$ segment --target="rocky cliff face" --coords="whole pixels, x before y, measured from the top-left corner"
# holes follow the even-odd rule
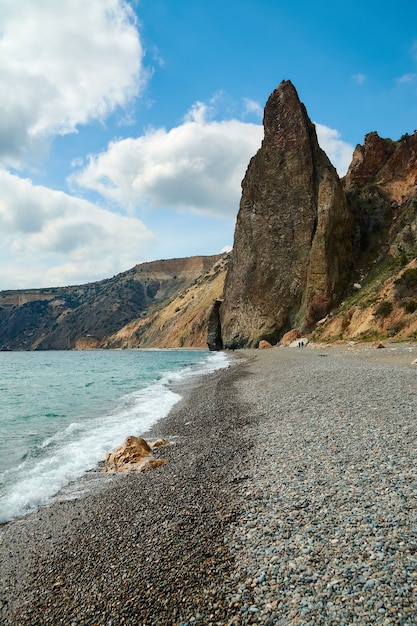
[[[0,350],[80,349],[92,349],[106,347],[155,347],[206,346],[209,313],[212,302],[222,295],[225,270],[228,255],[214,255],[156,261],[139,265],[110,279],[84,285],[50,289],[9,291],[0,292]]]
[[[397,141],[380,137],[374,132],[367,135],[364,144],[356,147],[350,168],[343,182],[352,216],[352,240],[355,287],[345,292],[345,300],[315,332],[315,338],[328,341],[341,340],[368,340],[393,338],[400,340],[417,339],[417,131],[410,135],[406,134]]]
[[[353,260],[359,274],[364,275],[370,262],[374,262],[388,255],[395,258],[404,255],[409,258],[416,254],[417,226],[415,214],[417,206],[417,131],[412,135],[405,134],[399,141],[379,137],[375,131],[366,135],[364,144],[356,147],[351,164],[343,182],[352,216],[353,229],[352,234]]]
[[[212,340],[213,329],[211,325],[211,310],[223,292],[226,269],[231,254],[226,254],[216,257],[207,257],[215,260],[200,273],[186,289],[182,289],[170,301],[165,301],[152,312],[123,326],[119,331],[102,341],[99,347],[114,348],[156,347],[161,348],[171,348],[192,347],[205,348]],[[216,343],[210,348],[219,350],[221,345]]]
[[[365,187],[370,184],[376,184],[385,194],[387,199],[398,204],[402,202],[416,191],[416,185],[417,173],[416,169],[417,157],[417,130],[411,135],[405,134],[397,141],[380,137],[376,132],[369,133],[365,138],[364,145],[358,145],[354,152],[351,164],[344,180],[344,185],[347,190],[354,186]]]
[[[227,273],[224,298],[220,311],[222,340],[225,347],[256,346],[262,338],[275,343],[289,328],[302,325],[314,309],[314,303],[329,307],[338,303],[348,283],[351,257],[350,235],[351,223],[345,195],[336,171],[318,144],[315,129],[293,85],[285,80],[271,95],[265,107],[264,120],[264,138],[261,148],[251,161],[242,184],[242,195],[235,232],[232,260]]]

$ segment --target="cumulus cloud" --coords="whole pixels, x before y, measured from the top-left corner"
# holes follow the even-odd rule
[[[344,176],[351,162],[354,149],[352,145],[345,141],[341,140],[339,131],[320,124],[316,124],[316,130],[318,139],[320,146],[326,153],[332,163],[338,172],[339,176]]]
[[[0,80],[2,87],[0,95],[0,164],[20,166],[33,157],[47,139],[55,135],[75,132],[78,126],[94,120],[102,120],[112,111],[127,104],[139,92],[145,76],[142,66],[143,53],[133,11],[126,0],[37,0],[1,0],[0,47]]]
[[[33,183],[28,179],[24,179],[0,170],[0,187],[2,191],[0,199],[0,229],[2,236],[1,264],[2,268],[2,288],[15,288],[27,286],[47,286],[69,284],[102,278],[116,273],[134,265],[147,250],[153,240],[153,235],[140,220],[108,211],[89,202]],[[7,284],[9,276],[11,283]]]
[[[262,125],[241,122],[235,119],[223,121],[212,121],[210,108],[202,103],[196,103],[187,114],[182,124],[168,131],[162,128],[150,130],[140,137],[111,142],[107,150],[101,154],[90,156],[87,166],[72,177],[71,184],[97,192],[109,200],[133,212],[137,209],[162,207],[202,214],[230,217],[236,213],[240,196],[240,184],[250,159],[260,146],[263,135]]]
[[[107,150],[97,155],[91,155],[85,168],[75,173],[70,180],[72,185],[84,189],[94,190],[103,197],[133,213],[137,210],[164,208],[203,214],[230,217],[235,215],[239,204],[241,189],[240,184],[250,159],[260,147],[263,135],[262,125],[246,123],[237,120],[215,121],[210,118],[210,109],[202,103],[196,103],[189,111],[182,124],[168,131],[164,129],[152,129],[140,137],[111,142]],[[317,132],[320,144],[340,174],[344,175],[352,158],[353,146],[341,140],[339,131],[317,124]]]

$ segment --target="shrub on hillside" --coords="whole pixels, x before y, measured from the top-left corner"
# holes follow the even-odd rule
[[[380,317],[382,318],[387,316],[392,312],[393,308],[393,303],[389,301],[385,300],[378,305],[374,314],[376,317]]]
[[[403,306],[404,306],[405,311],[408,313],[412,313],[416,311],[417,309],[417,301],[413,300],[408,300],[410,301],[405,302]]]
[[[396,293],[397,297],[403,297],[417,293],[417,268],[409,268],[403,272],[399,278],[395,280]]]

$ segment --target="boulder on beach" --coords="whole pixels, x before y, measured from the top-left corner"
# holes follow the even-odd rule
[[[280,344],[281,347],[286,347],[290,345],[293,342],[300,338],[301,338],[301,334],[299,330],[297,329],[293,329],[285,333],[281,339]]]
[[[385,345],[383,343],[379,342],[374,342],[371,346],[371,348],[376,349],[381,349],[385,348]]]
[[[162,446],[169,445],[169,443],[166,439],[162,438],[158,438],[158,439],[151,443],[149,445],[151,449]]]
[[[117,472],[121,473],[132,472],[142,472],[167,464],[166,459],[157,459],[152,456],[152,449],[164,445],[168,445],[167,441],[163,439],[159,439],[150,444],[144,438],[133,436],[128,436],[126,440],[111,453],[107,454],[106,461],[108,464],[103,469],[104,472]]]
[[[273,347],[271,343],[266,340],[262,340],[259,342],[258,349],[261,350],[268,349]]]

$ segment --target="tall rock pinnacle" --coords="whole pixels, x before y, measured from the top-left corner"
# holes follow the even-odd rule
[[[350,217],[344,193],[337,173],[318,143],[315,129],[291,82],[284,80],[268,99],[264,113],[264,139],[258,152],[250,161],[242,186],[242,196],[235,231],[232,260],[226,277],[224,301],[220,309],[222,342],[225,347],[255,347],[262,338],[275,343],[290,328],[303,326],[314,310],[329,306],[339,300],[348,280],[350,263]]]

